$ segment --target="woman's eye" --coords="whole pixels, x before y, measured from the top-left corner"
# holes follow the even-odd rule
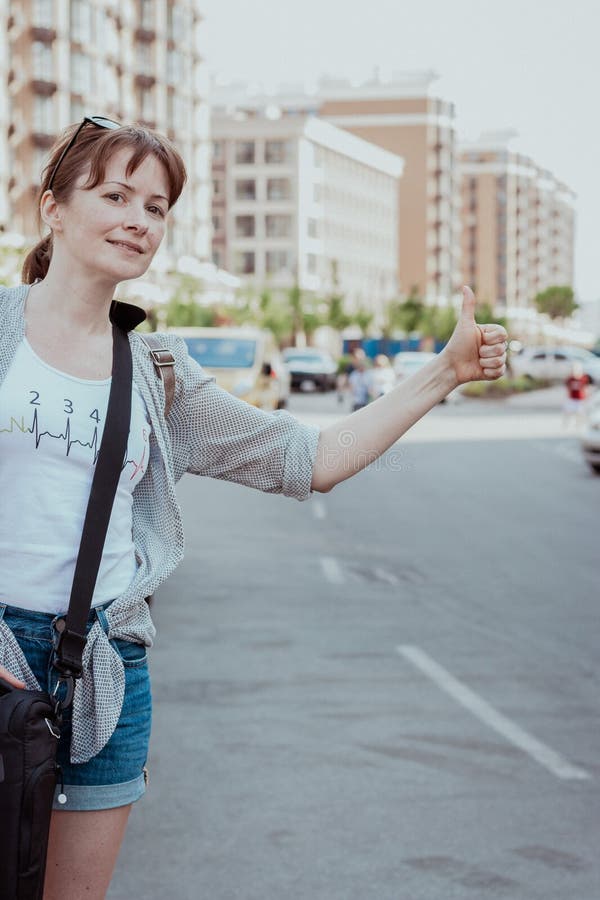
[[[118,193],[113,193],[105,195],[110,199],[115,199],[113,198],[121,199],[122,197],[122,195]]]
[[[160,207],[158,207],[154,206],[149,209],[154,210],[159,216],[164,218],[166,214]]]

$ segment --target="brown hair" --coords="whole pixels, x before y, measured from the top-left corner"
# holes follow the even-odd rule
[[[108,162],[114,154],[124,148],[131,148],[132,154],[127,166],[126,175],[130,176],[149,154],[154,155],[163,165],[167,176],[169,196],[169,210],[176,203],[185,184],[187,176],[184,162],[172,143],[164,136],[143,126],[131,125],[110,130],[86,124],[61,163],[53,182],[52,193],[58,202],[67,203],[75,188],[76,181],[89,165],[90,171],[88,179],[81,189],[91,190],[103,180]],[[53,237],[51,232],[36,244],[26,257],[22,269],[22,282],[28,284],[45,277],[52,257]],[[42,221],[40,211],[40,203],[58,159],[80,124],[76,123],[67,128],[52,148],[49,160],[42,173],[41,186],[38,196],[38,227],[41,233]]]

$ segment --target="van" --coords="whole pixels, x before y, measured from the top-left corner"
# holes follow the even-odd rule
[[[190,356],[198,362],[207,373],[215,376],[217,384],[232,394],[256,407],[266,410],[280,409],[286,406],[289,395],[289,374],[282,361],[273,333],[267,330],[245,327],[175,327],[169,331],[185,340]]]

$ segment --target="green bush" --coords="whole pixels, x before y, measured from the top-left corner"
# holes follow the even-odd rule
[[[509,396],[513,394],[526,392],[549,387],[552,382],[542,379],[535,379],[524,376],[514,377],[505,376],[494,381],[482,381],[472,382],[466,385],[461,389],[461,393],[467,397],[488,398],[486,397],[497,398]]]

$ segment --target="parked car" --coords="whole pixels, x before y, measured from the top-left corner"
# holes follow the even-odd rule
[[[580,439],[581,448],[585,459],[591,468],[596,474],[600,474],[600,399],[596,399],[589,408],[584,429],[581,434]]]
[[[411,375],[436,357],[436,353],[423,351],[404,351],[394,355],[393,366],[398,381]]]
[[[400,381],[416,372],[432,360],[436,358],[437,354],[433,352],[421,351],[402,351],[394,356],[393,367],[396,374],[397,382]],[[448,401],[455,402],[458,397],[460,392],[458,388],[453,391],[445,398],[439,402],[443,404]]]
[[[336,383],[337,365],[329,353],[314,348],[289,348],[283,351],[283,359],[290,374],[292,387],[303,390],[316,388],[325,391],[335,389]]]
[[[558,382],[566,380],[571,373],[574,362],[582,363],[584,373],[588,375],[591,384],[600,384],[600,358],[584,348],[574,347],[538,347],[536,348],[526,348],[516,355],[512,355],[510,359],[511,368],[515,375],[549,380]]]
[[[289,397],[290,389],[290,376],[283,362],[273,334],[269,331],[253,328],[208,327],[203,328],[172,328],[172,332],[184,338],[191,356],[209,373],[215,376],[217,384],[234,395],[261,409],[272,410],[284,407]]]

